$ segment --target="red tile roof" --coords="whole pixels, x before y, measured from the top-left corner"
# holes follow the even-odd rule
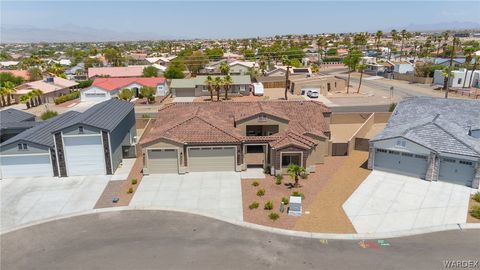
[[[312,135],[326,137],[325,133],[329,132],[329,126],[324,117],[324,113],[330,113],[330,109],[322,103],[314,101],[268,101],[238,102],[233,101],[229,102],[189,103],[172,103],[159,110],[159,114],[154,126],[150,132],[144,136],[140,142],[143,145],[149,144],[163,138],[164,139],[184,144],[230,143],[255,142],[261,141],[268,142],[275,148],[279,148],[289,145],[293,145],[303,148],[310,148],[315,144]],[[235,127],[235,123],[245,118],[263,112],[288,121],[288,127],[285,131],[269,136],[247,136],[241,133],[240,129]]]
[[[130,85],[134,83],[147,87],[156,87],[160,84],[165,83],[165,78],[161,77],[142,77],[120,78],[115,78],[110,77],[106,78],[96,78],[92,84],[92,85],[103,89],[108,91],[112,91]]]
[[[27,70],[0,70],[1,73],[10,73],[15,76],[21,77],[26,81],[28,81],[30,77],[29,78],[29,74]]]

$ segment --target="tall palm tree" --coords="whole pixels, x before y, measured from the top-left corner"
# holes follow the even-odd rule
[[[469,83],[468,87],[471,87],[472,80],[473,78],[473,74],[475,71],[477,67],[478,63],[480,60],[480,55],[474,55],[473,59],[475,60],[474,65],[472,71],[472,75],[470,77]]]
[[[404,42],[408,35],[407,33],[409,33],[404,29],[400,32],[401,42],[400,59],[401,60],[403,55],[404,43]]]
[[[348,68],[347,90],[347,94],[349,93],[350,81],[350,76],[352,71],[355,71],[360,61],[361,53],[358,51],[354,49],[351,49],[349,53],[345,58],[343,61],[344,65],[346,65]]]
[[[228,75],[223,78],[223,84],[225,91],[225,100],[228,100],[228,92],[230,88],[233,83],[233,79],[232,78],[230,75]]]
[[[462,88],[465,88],[467,78],[468,70],[468,69],[473,58],[473,53],[475,52],[475,48],[468,46],[470,47],[465,47],[463,50],[463,52],[465,56],[465,66],[466,70],[464,79]],[[471,74],[471,77],[473,77],[473,71]]]
[[[3,84],[2,88],[1,86],[2,92],[2,98],[3,104],[5,104],[4,97],[5,95],[7,98],[7,104],[8,106],[11,105],[11,95],[15,93],[16,91],[14,87],[15,87],[15,85],[14,83],[9,81],[5,81]]]
[[[375,36],[375,40],[377,52],[378,54],[380,50],[379,51],[380,41],[383,35],[383,32],[380,30],[376,32]]]
[[[326,38],[322,36],[317,39],[316,44],[318,48],[319,58],[319,62],[322,62],[323,58],[323,53],[325,48],[327,44]]]
[[[446,52],[447,44],[449,37],[449,31],[446,31],[442,33],[442,37],[444,41],[444,44],[442,45],[443,51],[443,57],[446,57]]]
[[[37,89],[33,89],[31,92],[32,94],[32,98],[36,100],[37,105],[41,105],[43,103],[42,98],[43,92],[41,90]]]
[[[206,79],[205,82],[207,84],[208,90],[210,94],[211,99],[209,100],[213,101],[213,90],[214,90],[213,88],[214,82],[213,78],[209,75]]]
[[[358,94],[360,91],[361,86],[363,77],[364,70],[368,67],[367,66],[366,64],[361,64],[357,66],[357,69],[360,73],[359,85],[357,91]]]
[[[223,79],[220,77],[215,77],[214,82],[214,87],[216,91],[217,97],[217,101],[220,101],[220,92],[222,88],[224,85]]]
[[[28,110],[31,107],[30,102],[30,97],[28,93],[27,94],[20,96],[20,103],[25,104],[26,104]]]

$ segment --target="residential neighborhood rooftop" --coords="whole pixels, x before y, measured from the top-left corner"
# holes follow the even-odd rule
[[[129,78],[96,78],[92,84],[92,85],[103,89],[109,91],[115,90],[130,85],[134,83],[147,87],[156,87],[157,85],[165,83],[165,78],[161,77],[131,77]]]

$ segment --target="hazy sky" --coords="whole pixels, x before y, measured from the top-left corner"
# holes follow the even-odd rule
[[[188,37],[245,37],[295,33],[350,32],[397,28],[411,24],[431,24],[458,21],[480,22],[480,1],[463,2],[455,1],[426,1],[422,2],[406,1],[375,1],[371,2],[359,1],[348,2],[344,1],[331,2],[321,1],[300,2],[296,1],[268,2],[239,1],[191,2],[152,2],[125,1],[119,2],[79,2],[67,1],[37,2],[1,1],[1,23],[9,25],[23,25],[54,28],[72,24],[85,27],[114,30],[121,32],[153,32],[167,36]]]

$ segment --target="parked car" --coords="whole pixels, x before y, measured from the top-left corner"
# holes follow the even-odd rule
[[[307,92],[307,96],[311,98],[318,98],[319,96],[319,92],[316,90],[308,90]]]

